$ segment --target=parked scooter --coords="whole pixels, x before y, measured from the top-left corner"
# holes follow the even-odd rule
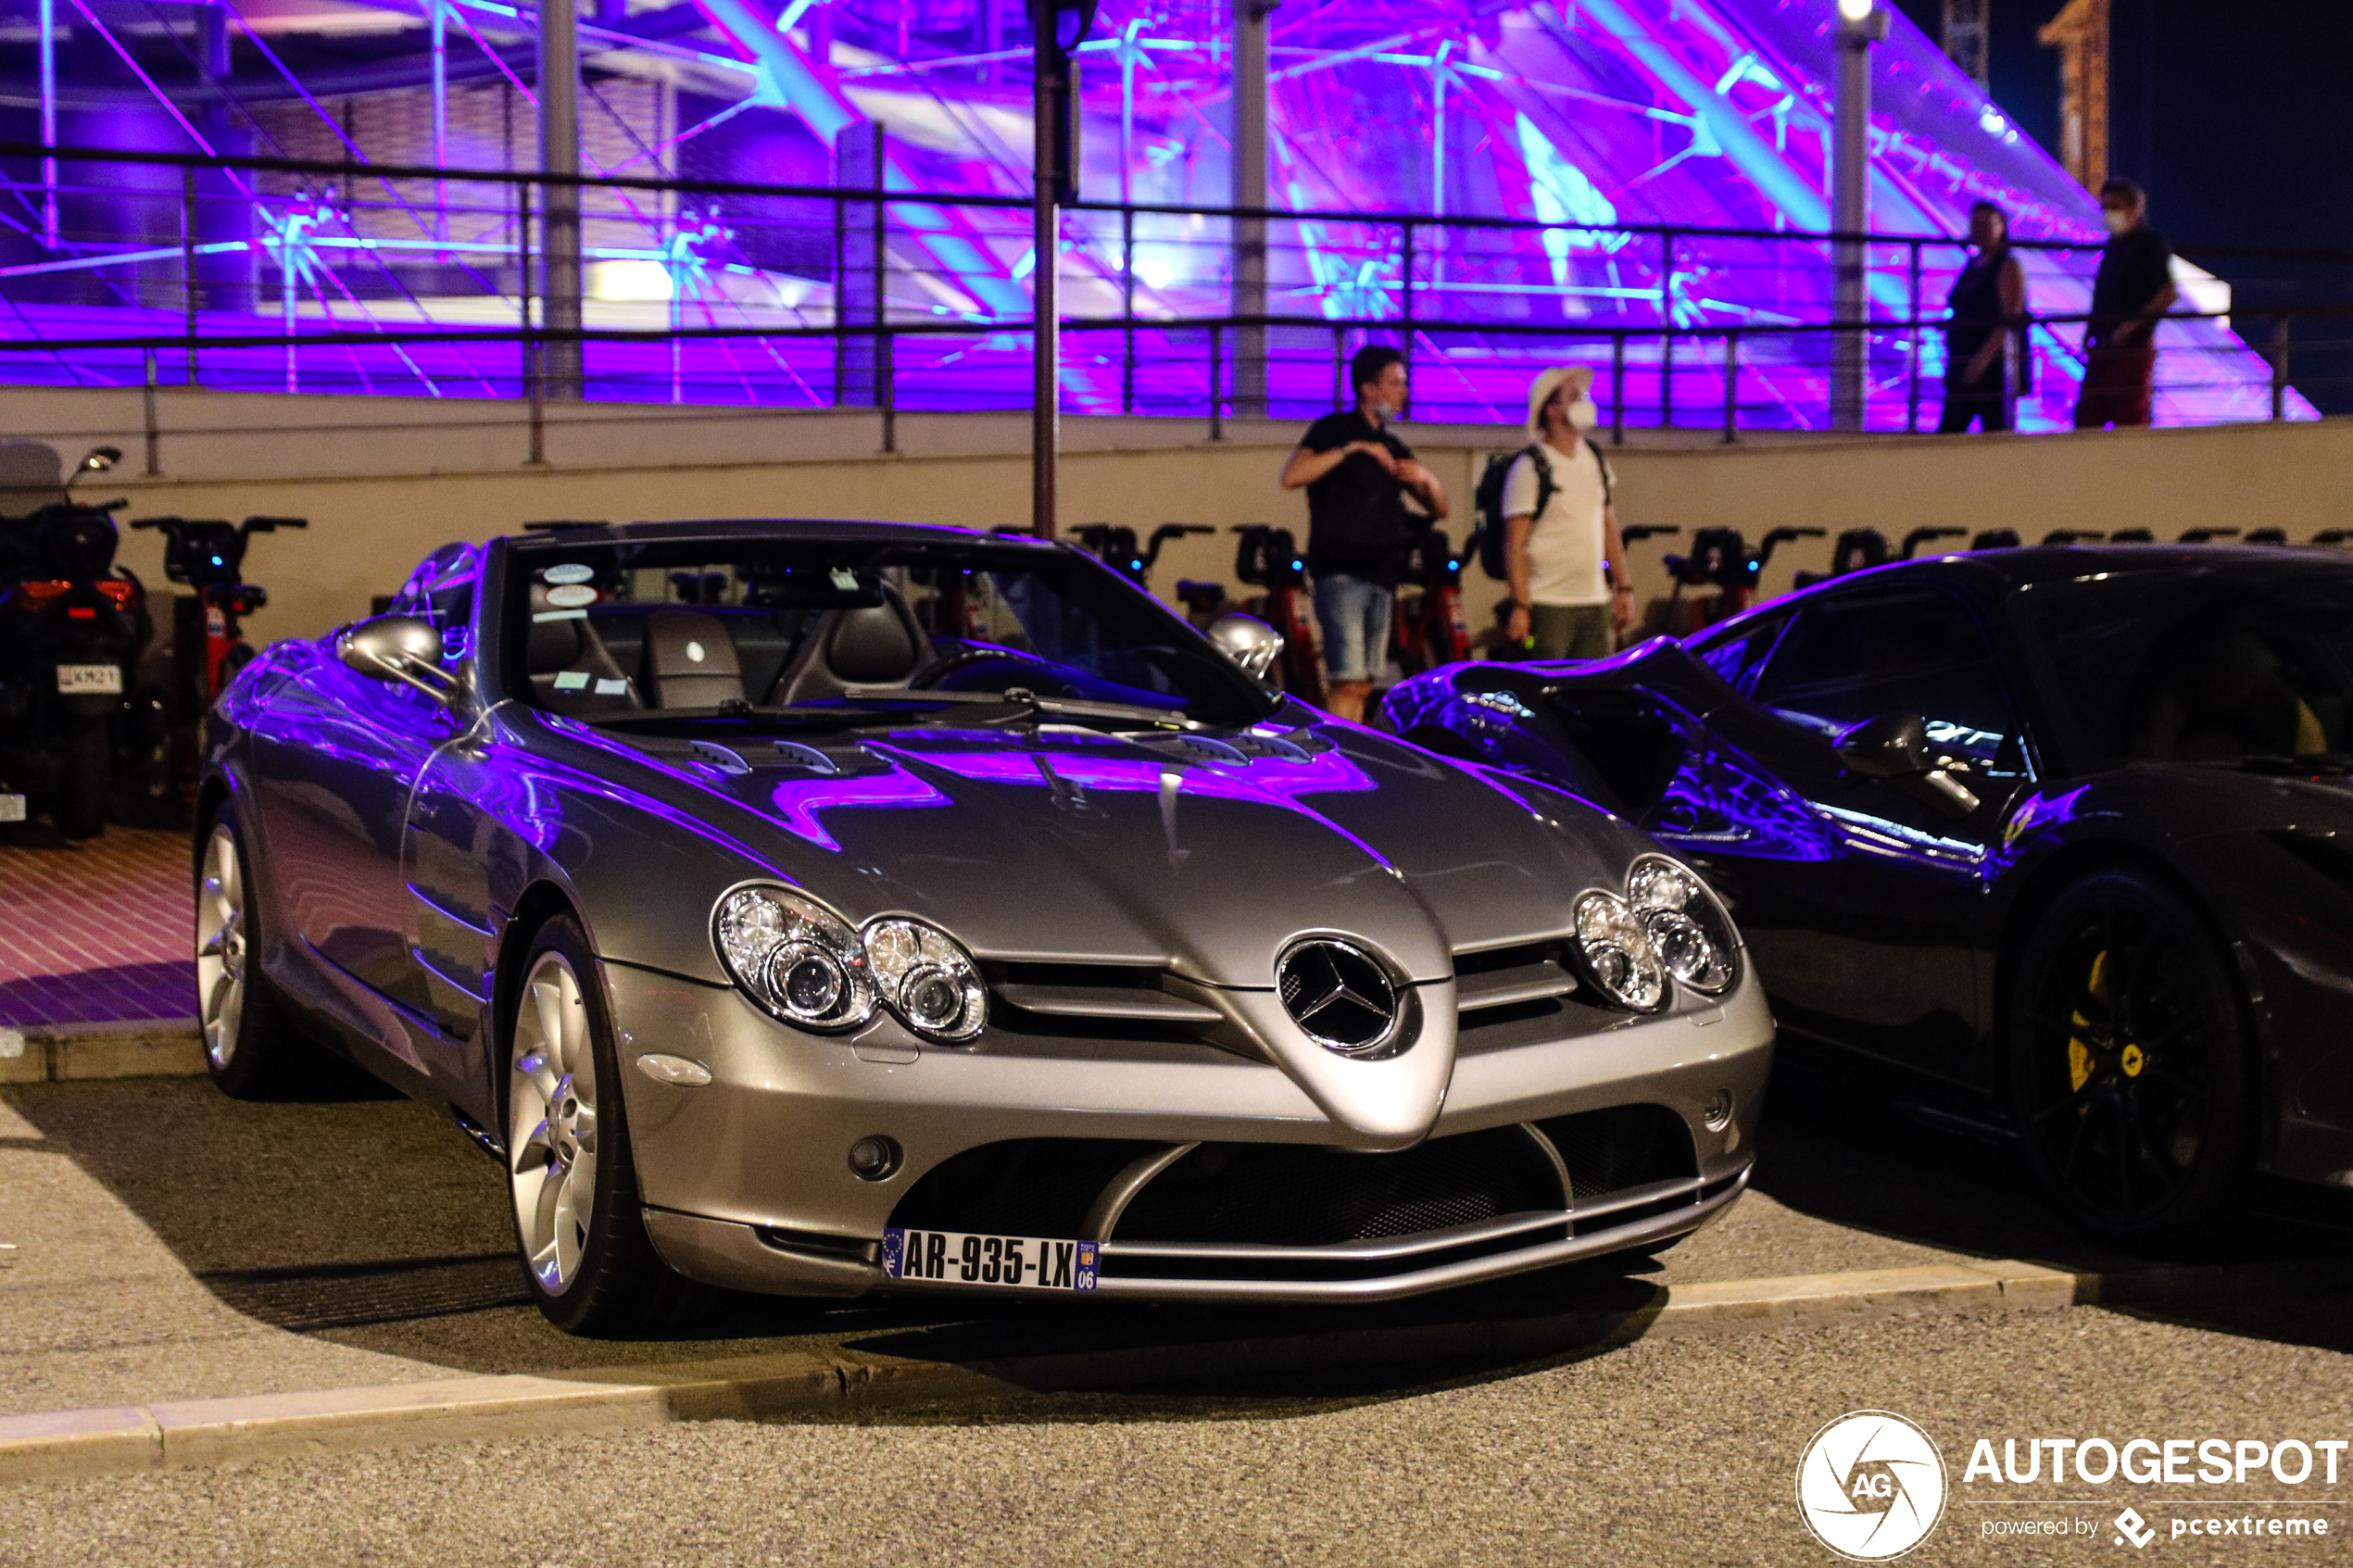
[[[242,562],[253,533],[308,528],[307,519],[253,515],[238,525],[218,520],[189,520],[177,517],[134,520],[132,528],[161,531],[165,539],[164,569],[167,579],[195,590],[172,600],[171,680],[166,715],[170,726],[169,777],[182,803],[194,805],[200,727],[206,711],[258,653],[242,636],[242,619],[267,605],[266,589],[242,582]],[[671,584],[684,603],[711,602],[724,583],[689,573],[673,573]]]
[[[1473,653],[1463,608],[1461,587],[1463,561],[1443,530],[1433,525],[1414,534],[1405,547],[1393,620],[1393,656],[1406,674],[1471,659]]]
[[[1323,706],[1324,689],[1318,643],[1306,583],[1305,563],[1289,529],[1260,524],[1237,526],[1232,530],[1239,536],[1234,573],[1239,583],[1265,590],[1263,595],[1243,601],[1240,608],[1271,625],[1284,639],[1284,646],[1272,671],[1284,690],[1314,706]]]
[[[1763,570],[1779,546],[1799,538],[1826,536],[1827,529],[1785,527],[1769,530],[1752,555],[1740,530],[1727,528],[1700,529],[1693,535],[1689,556],[1664,558],[1676,584],[1674,595],[1665,605],[1664,624],[1645,628],[1650,633],[1685,637],[1741,613],[1751,606]],[[1686,596],[1687,588],[1715,589],[1714,593]]]
[[[1157,527],[1139,548],[1136,530],[1121,525],[1096,523],[1080,526],[1074,533],[1080,546],[1139,585],[1149,586],[1149,575],[1165,544],[1172,539],[1190,534],[1213,534],[1215,531],[1212,526],[1166,523]]]
[[[152,753],[157,736],[145,734],[160,712],[128,703],[130,678],[154,631],[144,589],[135,576],[113,564],[120,535],[112,515],[126,500],[86,506],[72,499],[73,484],[87,474],[108,471],[121,457],[118,448],[99,447],[85,455],[63,486],[62,498],[19,519],[0,520],[0,820],[22,821],[34,800],[45,797],[52,823],[67,838],[89,838],[104,833],[118,752],[130,760]]]

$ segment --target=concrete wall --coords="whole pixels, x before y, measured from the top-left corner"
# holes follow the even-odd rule
[[[900,454],[882,456],[873,411],[786,412],[595,406],[550,410],[545,465],[527,466],[527,428],[514,404],[164,392],[158,395],[159,476],[145,477],[143,410],[137,391],[0,390],[0,434],[49,441],[69,459],[99,441],[123,447],[123,467],[83,486],[88,495],[130,495],[128,516],[291,514],[311,518],[310,532],[258,539],[246,574],[271,589],[272,603],[248,628],[257,639],[315,634],[362,613],[433,546],[453,538],[482,539],[535,519],[631,519],[797,514],[994,525],[1026,521],[1029,480],[1025,414],[912,415],[900,420]],[[2031,540],[2054,528],[2154,527],[2163,538],[2194,525],[2284,526],[2295,538],[2353,523],[2353,420],[2042,436],[1761,438],[1726,446],[1706,432],[1634,433],[1616,455],[1624,521],[1742,528],[1753,540],[1769,526],[1877,527],[1894,537],[1916,526],[2015,527]],[[1298,426],[1239,423],[1214,443],[1199,420],[1066,420],[1064,521],[1208,522],[1221,533],[1172,545],[1154,574],[1164,593],[1181,577],[1229,579],[1233,524],[1274,521],[1305,533],[1304,499],[1275,483]],[[1470,491],[1483,457],[1519,439],[1509,428],[1413,425],[1403,432],[1455,496],[1453,537],[1466,537]],[[1763,585],[1780,592],[1793,570],[1827,564],[1827,539],[1777,556]],[[120,558],[150,583],[160,583],[160,546],[153,533],[129,533]],[[1674,543],[1655,539],[1632,550],[1645,596],[1665,590],[1657,560]],[[1501,591],[1473,568],[1465,577],[1475,627]]]

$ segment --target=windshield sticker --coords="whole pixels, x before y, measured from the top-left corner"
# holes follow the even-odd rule
[[[544,596],[550,607],[560,608],[583,607],[596,602],[600,596],[595,587],[583,584],[566,584],[548,589]]]
[[[860,586],[856,573],[849,569],[836,567],[829,571],[833,586],[843,592],[857,592]]]
[[[542,581],[552,585],[576,584],[590,582],[594,575],[593,568],[584,563],[569,562],[549,567],[541,572]]]
[[[581,690],[588,684],[590,677],[586,671],[566,671],[556,674],[552,686],[558,692],[573,692]]]
[[[586,619],[586,610],[578,608],[535,612],[532,619],[535,624],[546,622]]]
[[[626,679],[599,678],[596,683],[595,694],[598,696],[623,696],[627,694],[629,683]]]

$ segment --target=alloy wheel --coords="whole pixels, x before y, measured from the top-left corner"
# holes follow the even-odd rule
[[[593,1217],[598,1160],[597,1084],[589,1020],[578,975],[561,953],[547,952],[538,959],[524,984],[514,1024],[509,1090],[509,1148],[512,1198],[526,1260],[544,1292],[561,1295],[576,1279]]]
[[[2029,1037],[2020,1043],[2021,1125],[2047,1173],[2086,1210],[2114,1223],[2132,1223],[2158,1216],[2181,1198],[2219,1132],[2209,1069],[2228,1021],[2219,1016],[2206,979],[2210,956],[2191,951],[2178,934],[2130,899],[2111,896],[2080,909],[2043,954],[2020,1019]]]
[[[202,863],[195,914],[195,965],[203,1039],[208,1060],[216,1071],[227,1070],[235,1056],[245,1019],[247,961],[245,899],[235,834],[225,822],[215,826],[208,841]]]

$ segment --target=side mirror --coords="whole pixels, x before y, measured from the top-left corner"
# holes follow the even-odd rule
[[[120,449],[112,446],[97,446],[86,452],[64,483],[63,493],[69,501],[74,484],[86,474],[107,472],[120,462],[122,455]]]
[[[1214,619],[1206,629],[1206,635],[1216,647],[1246,673],[1256,679],[1264,679],[1284,646],[1286,639],[1270,625],[1255,617],[1233,612]]]
[[[460,684],[442,667],[444,646],[441,634],[429,621],[414,616],[384,615],[359,622],[340,633],[335,645],[339,659],[355,672],[378,680],[409,684],[439,704],[447,705],[458,697]]]
[[[1929,750],[1924,721],[1920,716],[1890,714],[1868,720],[1848,728],[1836,738],[1832,747],[1842,765],[1854,775],[1893,783],[1950,817],[1965,817],[1979,809],[1980,798],[1942,767]]]

